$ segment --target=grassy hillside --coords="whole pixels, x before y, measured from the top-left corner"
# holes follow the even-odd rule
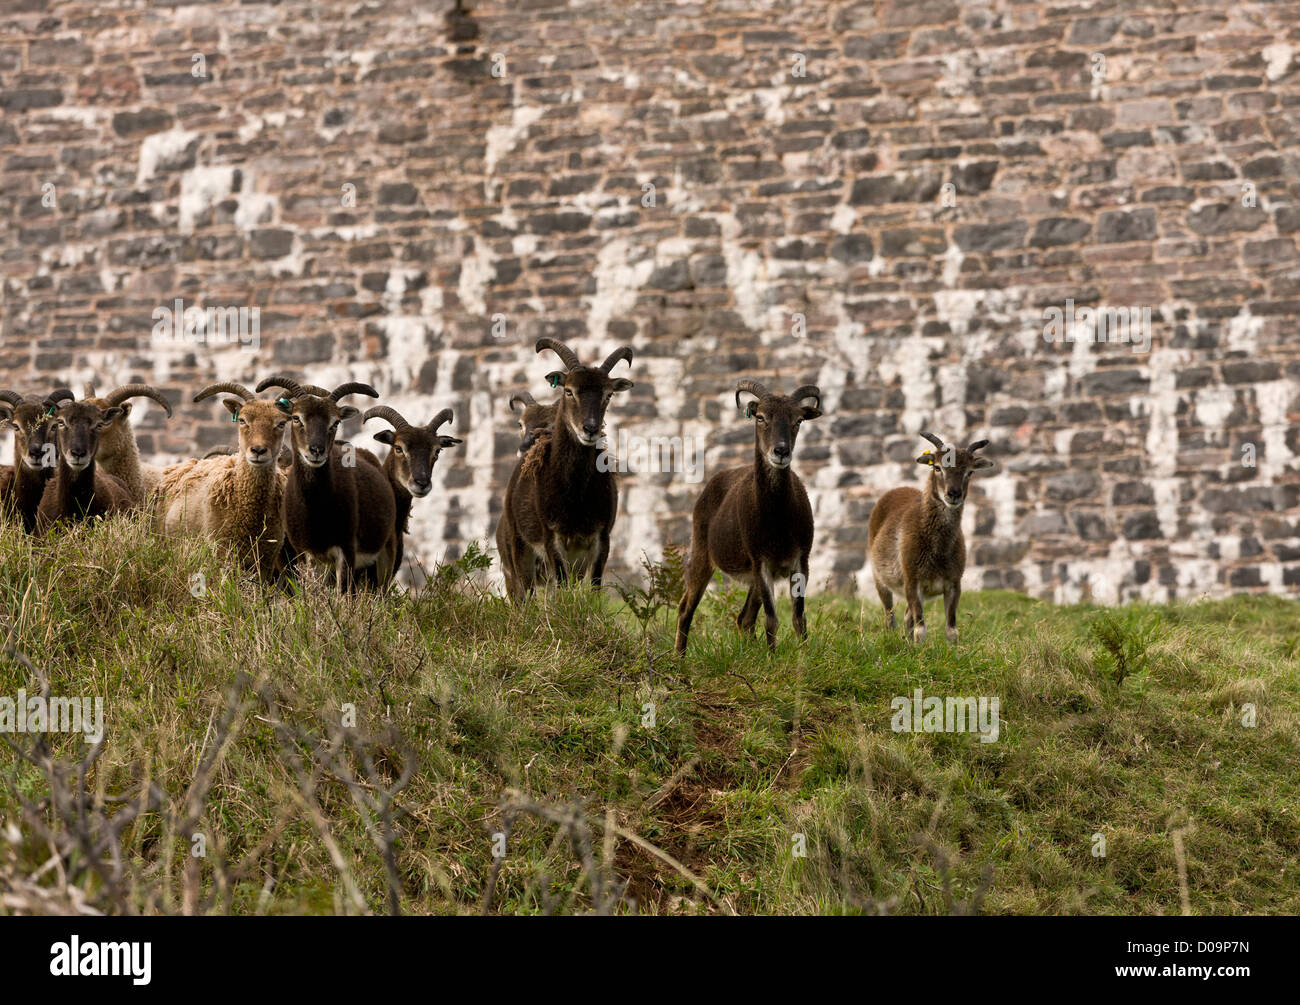
[[[26,734],[9,736],[32,760],[0,746],[0,902],[12,910],[307,912],[501,912],[784,913],[1179,913],[1247,913],[1300,913],[1300,617],[1296,603],[1269,597],[1163,607],[1055,607],[1010,593],[967,595],[957,646],[936,633],[919,649],[884,631],[879,609],[849,597],[810,596],[808,643],[793,643],[786,600],[777,655],[733,627],[742,592],[714,589],[701,606],[686,659],[670,659],[674,570],[669,563],[635,593],[559,590],[519,611],[479,588],[475,557],[441,571],[420,597],[338,599],[317,588],[298,598],[266,593],[233,573],[206,542],[163,543],[133,523],[79,529],[44,544],[0,530],[0,627],[14,653],[0,657],[0,696],[39,691],[43,673],[54,695],[104,697],[107,732],[97,760],[77,770],[89,747],[80,737],[52,736],[48,762]],[[968,733],[893,733],[890,700],[919,688],[928,695],[1000,697],[1001,733],[989,744]],[[1256,707],[1255,726],[1241,724],[1246,704]]]

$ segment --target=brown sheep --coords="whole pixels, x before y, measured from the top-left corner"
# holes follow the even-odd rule
[[[96,454],[104,429],[121,414],[120,406],[102,410],[92,402],[64,400],[57,406],[52,423],[52,430],[57,442],[58,462],[54,475],[46,484],[37,512],[36,527],[38,532],[45,532],[62,522],[79,522],[128,511],[133,507],[133,501],[125,484],[115,477],[97,469]]]
[[[195,533],[208,535],[226,543],[267,582],[280,572],[283,537],[281,510],[286,474],[275,464],[289,419],[288,406],[282,402],[257,400],[252,392],[238,383],[226,382],[209,385],[194,396],[196,403],[221,392],[235,395],[222,400],[238,430],[238,453],[182,461],[163,470],[157,510],[164,533],[173,535]]]
[[[710,478],[694,508],[692,536],[684,593],[680,601],[675,649],[684,652],[695,611],[716,567],[731,576],[748,580],[751,585],[736,622],[743,633],[753,634],[760,602],[764,610],[766,639],[769,649],[775,650],[778,622],[769,578],[790,577],[794,628],[799,639],[807,637],[804,606],[814,528],[812,509],[802,482],[790,467],[800,423],[821,417],[821,391],[814,385],[803,385],[788,397],[771,391],[756,380],[740,380],[735,395],[738,409],[744,393],[754,397],[743,406],[743,415],[756,421],[754,463],[720,472]]]
[[[168,418],[172,418],[172,407],[162,392],[147,384],[129,384],[118,387],[102,396],[96,398],[94,385],[88,382],[83,389],[83,400],[91,402],[104,409],[120,406],[121,415],[104,429],[96,461],[102,470],[120,479],[127,487],[136,506],[151,509],[154,497],[162,477],[162,467],[142,463],[134,433],[129,421],[132,407],[128,399],[138,397],[148,398],[162,406]]]
[[[407,531],[413,498],[427,496],[432,488],[432,471],[442,450],[461,444],[462,440],[437,433],[438,429],[453,418],[452,409],[443,409],[434,416],[427,425],[415,426],[389,406],[376,406],[363,413],[363,423],[375,417],[389,422],[393,429],[376,431],[374,439],[391,447],[382,467],[395,497],[395,524],[398,536],[394,571],[400,569],[404,554],[404,536]]]
[[[632,388],[631,380],[610,377],[610,371],[621,359],[632,360],[632,349],[622,346],[597,367],[584,366],[570,348],[555,339],[544,338],[535,343],[537,353],[549,349],[559,356],[567,368],[547,375],[552,386],[563,389],[545,447],[539,441],[518,461],[507,487],[497,539],[509,596],[519,604],[539,582],[538,568],[543,579],[564,582],[568,576],[589,572],[593,586],[600,586],[610,547],[610,534],[617,516],[618,492],[614,474],[598,461],[605,413],[613,394]]]
[[[875,505],[868,522],[868,541],[875,583],[886,614],[889,629],[895,626],[893,610],[894,593],[901,593],[906,604],[905,633],[918,643],[925,639],[924,599],[943,594],[948,638],[957,641],[957,609],[967,554],[961,523],[971,473],[995,467],[995,461],[975,454],[989,443],[981,439],[962,449],[946,445],[934,434],[920,434],[938,449],[926,451],[915,460],[931,469],[924,492],[908,486],[886,492]]]
[[[43,399],[26,397],[11,391],[0,391],[0,425],[10,425],[14,431],[14,465],[0,470],[0,514],[17,518],[28,533],[35,531],[37,512],[45,488],[57,465],[57,449],[51,432],[52,416],[59,401],[74,399],[73,391],[62,387]]]

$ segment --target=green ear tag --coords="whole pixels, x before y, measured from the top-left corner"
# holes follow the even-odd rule
[[[755,404],[752,402],[746,406],[745,413],[745,417],[748,419],[752,419],[755,414]]]
[[[237,422],[238,418],[238,412],[234,412],[233,414],[232,412],[232,417],[231,421],[233,422]]]
[[[559,386],[559,376],[552,376],[549,382],[551,387],[555,388]]]
[[[286,397],[282,396],[277,399],[277,403],[291,408],[291,402]]]

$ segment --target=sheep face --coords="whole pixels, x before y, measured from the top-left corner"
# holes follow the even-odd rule
[[[553,426],[558,408],[556,404],[543,405],[531,399],[531,395],[526,398],[522,395],[516,395],[510,399],[511,412],[517,412],[521,438],[519,453],[526,454],[536,441],[538,433]],[[522,405],[521,409],[516,409],[516,404]]]
[[[0,423],[14,429],[14,459],[21,458],[24,466],[31,470],[51,469],[55,466],[57,458],[54,438],[51,434],[51,413],[53,406],[47,403],[25,401],[15,406],[0,403]]]
[[[358,415],[360,410],[352,406],[342,405],[331,399],[310,394],[305,394],[290,400],[282,398],[277,400],[289,404],[291,411],[291,433],[294,451],[306,466],[313,468],[321,467],[328,462],[334,440],[341,422]]]
[[[94,461],[103,432],[108,425],[120,417],[122,408],[115,406],[103,411],[96,405],[86,401],[65,401],[58,408],[52,421],[52,427],[60,457],[70,470],[78,474],[87,469]]]
[[[578,366],[567,371],[553,371],[547,378],[551,385],[564,389],[558,405],[561,420],[575,440],[583,446],[594,446],[598,441],[604,422],[605,413],[614,393],[628,391],[634,383],[624,378],[613,378],[601,367]]]
[[[408,426],[398,430],[380,430],[373,435],[375,439],[390,446],[393,453],[392,477],[414,497],[421,498],[429,494],[432,488],[431,472],[442,450],[463,443],[460,439],[438,434],[427,426]]]
[[[98,455],[105,464],[112,458],[130,455],[136,451],[134,434],[128,421],[133,407],[128,399],[134,397],[147,397],[160,405],[170,419],[172,412],[171,405],[160,391],[148,385],[132,384],[119,387],[102,396],[96,396],[93,385],[87,384],[83,400],[104,410],[116,408],[120,415],[108,423],[102,434]]]
[[[823,414],[817,405],[808,403],[815,397],[811,394],[791,396],[769,393],[760,396],[752,391],[741,391],[736,394],[739,405],[741,394],[749,394],[751,399],[742,406],[745,416],[755,421],[756,447],[764,462],[774,469],[781,470],[790,467],[800,426],[803,421],[818,418]]]
[[[995,462],[988,458],[974,455],[976,451],[986,445],[988,441],[979,441],[964,449],[951,444],[944,445],[939,439],[926,436],[937,445],[935,450],[927,450],[915,460],[931,468],[931,474],[927,488],[930,495],[940,504],[951,509],[960,509],[965,503],[971,475],[976,471],[995,467]]]
[[[257,400],[243,401],[232,398],[222,399],[238,426],[239,455],[253,468],[268,467],[276,463],[290,417],[290,412],[287,402],[281,398],[274,402]]]

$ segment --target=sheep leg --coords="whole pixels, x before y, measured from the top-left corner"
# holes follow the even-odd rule
[[[695,611],[712,576],[714,567],[704,548],[694,548],[692,552],[686,575],[686,588],[679,603],[678,614],[678,622],[675,645],[675,652],[680,655],[685,651],[689,632]]]
[[[747,593],[743,607],[737,616],[737,626],[743,634],[754,635],[758,610],[760,605],[760,597],[752,586]]]
[[[905,573],[904,580],[904,593],[907,604],[907,615],[905,626],[915,643],[923,642],[926,634],[924,618],[923,603],[920,592],[920,584],[912,577]]]
[[[893,593],[882,583],[880,579],[876,578],[875,583],[886,617],[887,629],[893,631],[896,627],[896,621],[893,608],[894,602]],[[911,627],[909,613],[908,618],[907,629],[910,633]]]
[[[591,584],[593,588],[601,587],[604,567],[607,561],[610,549],[610,539],[608,527],[601,532],[596,554],[591,566]]]
[[[947,629],[947,637],[950,642],[956,642],[958,638],[957,619],[957,609],[961,591],[960,581],[946,585],[944,593],[944,600]]]
[[[804,553],[800,560],[800,571],[795,577],[791,577],[791,583],[790,587],[793,611],[793,626],[798,638],[803,639],[807,638],[807,632],[805,614],[805,596],[809,580],[808,574],[809,570],[808,554]]]
[[[765,632],[767,644],[770,651],[775,652],[778,621],[771,586],[760,563],[755,570],[755,587],[759,590],[765,617]]]

